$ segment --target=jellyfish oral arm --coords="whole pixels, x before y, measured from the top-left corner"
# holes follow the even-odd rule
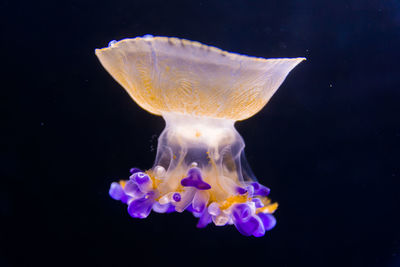
[[[111,184],[110,195],[114,198],[128,203],[128,211],[132,217],[141,218],[146,218],[152,209],[157,212],[175,211],[180,212],[187,210],[200,218],[197,227],[203,227],[212,222],[218,226],[234,224],[239,231],[245,235],[261,236],[275,224],[275,219],[272,214],[277,207],[277,203],[272,203],[268,197],[269,189],[256,182],[246,164],[244,154],[244,141],[234,127],[234,121],[230,120],[170,113],[166,113],[162,115],[166,122],[166,127],[158,139],[158,144],[156,160],[152,169],[142,172],[135,168],[129,180]],[[132,184],[136,186],[132,193]],[[119,192],[114,191],[118,186]],[[125,198],[120,196],[125,194]]]
[[[208,191],[210,198],[218,201],[222,201],[235,192],[240,176],[237,172],[240,162],[240,155],[241,151],[244,147],[244,142],[233,126],[234,122],[230,120],[200,117],[169,113],[162,115],[166,121],[166,127],[163,132],[159,137],[156,161],[156,166],[161,166],[168,170],[166,178],[166,183],[181,184],[182,177],[190,176],[188,172],[192,168],[199,170],[197,178],[212,186]]]

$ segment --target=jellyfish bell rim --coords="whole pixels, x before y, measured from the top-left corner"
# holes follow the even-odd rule
[[[203,44],[202,43],[173,37],[151,36],[143,36],[145,37],[126,38],[119,41],[111,41],[108,47],[96,49],[95,53],[103,66],[110,74],[128,93],[135,102],[142,108],[152,114],[161,116],[166,112],[173,112],[188,115],[194,115],[200,117],[212,117],[237,121],[241,121],[249,118],[258,113],[268,102],[272,96],[283,82],[291,70],[306,58],[302,57],[290,58],[267,58],[249,56],[222,50],[216,47]],[[219,67],[228,66],[229,69],[231,64],[245,64],[245,71],[249,72],[256,71],[263,73],[268,73],[275,65],[286,64],[282,69],[273,74],[273,79],[275,83],[269,88],[265,89],[261,88],[259,94],[262,96],[255,100],[259,102],[255,107],[247,105],[240,106],[238,112],[231,112],[229,115],[225,110],[232,110],[224,106],[219,114],[211,114],[207,111],[203,113],[192,114],[193,108],[181,111],[164,109],[168,104],[166,100],[161,96],[156,94],[154,98],[160,98],[156,103],[162,103],[162,108],[157,107],[148,102],[148,99],[139,97],[144,89],[139,86],[133,86],[135,79],[127,75],[124,76],[124,67],[119,66],[115,66],[115,62],[110,62],[116,57],[120,57],[121,61],[126,60],[126,54],[129,49],[136,49],[143,54],[147,53],[145,45],[147,42],[151,47],[156,46],[155,50],[159,53],[161,51],[166,54],[170,53],[166,44],[171,44],[173,48],[170,57],[173,59],[189,57],[188,61],[194,66],[199,66],[207,64]],[[223,90],[229,90],[217,83],[215,92],[219,92]],[[243,90],[247,92],[252,93],[253,88],[249,86],[243,86]],[[227,101],[231,102],[232,97],[227,97]],[[206,53],[207,57],[201,57],[202,53]],[[204,86],[198,89],[203,93]],[[150,65],[150,69],[158,66]],[[241,97],[239,93],[232,89],[235,93]],[[181,49],[182,53],[176,53]],[[184,49],[190,47],[189,51]],[[235,107],[235,103],[231,104]]]
[[[192,41],[187,39],[176,37],[161,36],[143,35],[145,36],[140,36],[132,38],[124,38],[118,41],[114,40],[110,41],[106,47],[100,48],[95,48],[95,54],[97,55],[101,52],[108,50],[114,49],[118,49],[122,44],[126,42],[130,42],[138,40],[143,40],[149,42],[157,40],[167,41],[171,41],[175,44],[179,43],[183,43],[185,45],[190,45],[200,47],[211,50],[211,51],[219,53],[222,55],[230,57],[232,59],[237,60],[238,57],[243,60],[247,60],[254,61],[254,60],[263,62],[277,60],[308,60],[304,57],[297,57],[291,58],[287,57],[277,58],[266,58],[246,55],[239,53],[224,50],[214,46],[201,43],[202,42]]]

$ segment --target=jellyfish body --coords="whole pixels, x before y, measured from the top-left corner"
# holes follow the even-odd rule
[[[145,171],[133,168],[129,180],[112,183],[109,193],[114,198],[128,204],[128,211],[131,216],[137,218],[146,218],[152,210],[160,213],[189,211],[199,218],[198,227],[203,227],[212,222],[218,226],[234,224],[241,234],[248,236],[262,236],[277,224],[273,214],[277,207],[277,203],[272,203],[268,197],[270,190],[257,182],[248,165],[244,156],[244,141],[234,127],[236,121],[248,118],[258,112],[268,101],[289,73],[303,58],[264,59],[245,56],[227,52],[195,42],[174,38],[146,36],[110,42],[109,47],[96,50],[96,54],[104,67],[126,90],[135,101],[144,109],[165,119],[166,127],[158,139],[157,157],[152,168]]]

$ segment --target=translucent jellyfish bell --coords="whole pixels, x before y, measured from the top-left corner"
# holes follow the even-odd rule
[[[109,47],[96,50],[96,54],[104,67],[125,89],[139,106],[151,113],[162,116],[166,122],[166,127],[158,139],[157,155],[153,167],[145,172],[133,167],[129,180],[111,184],[110,196],[128,204],[128,211],[131,216],[138,218],[146,218],[152,210],[158,212],[189,211],[199,218],[198,227],[203,227],[211,222],[219,226],[233,223],[243,235],[261,236],[275,226],[276,220],[272,214],[277,207],[277,203],[272,203],[268,197],[270,189],[256,182],[244,156],[244,141],[234,127],[235,121],[247,119],[263,108],[293,68],[305,58],[263,59],[225,52],[217,48],[186,40],[184,39],[146,36],[114,42]]]

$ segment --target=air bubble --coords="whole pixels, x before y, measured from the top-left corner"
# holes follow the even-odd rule
[[[198,165],[198,163],[196,162],[192,162],[191,164],[191,168],[197,167]]]
[[[154,36],[150,34],[147,34],[142,37],[142,38],[146,40],[152,39]]]
[[[108,47],[112,47],[118,42],[115,40],[113,40],[109,42]]]
[[[157,178],[161,178],[164,177],[164,176],[166,172],[165,168],[161,166],[156,166],[154,170],[154,173]]]

